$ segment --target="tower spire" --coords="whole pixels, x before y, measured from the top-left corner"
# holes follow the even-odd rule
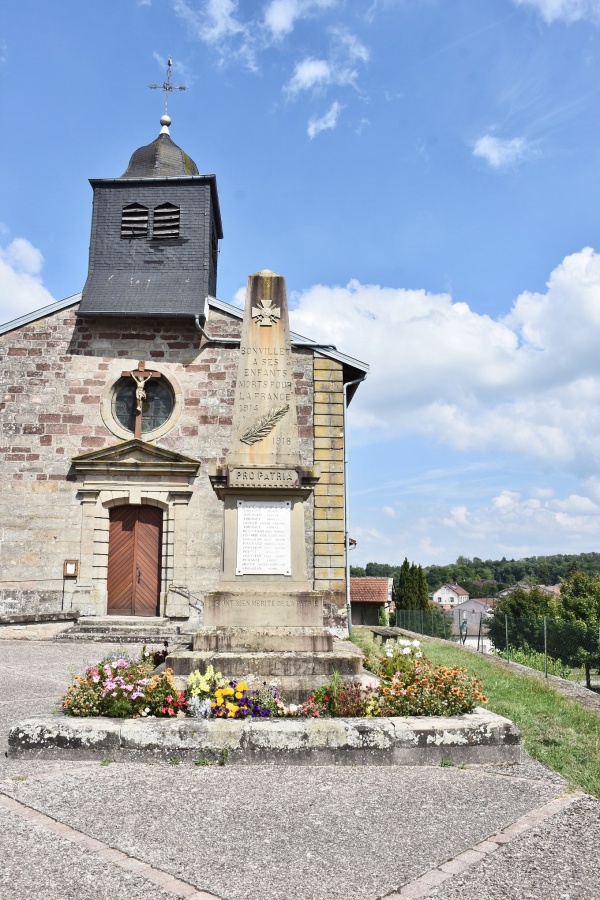
[[[161,133],[169,134],[168,127],[172,121],[168,113],[168,107],[169,93],[174,90],[184,91],[187,90],[187,86],[176,86],[171,83],[171,76],[172,60],[169,55],[167,62],[166,80],[162,85],[156,84],[152,84],[148,86],[151,89],[159,89],[164,91],[165,97],[165,111],[160,120],[162,126]]]

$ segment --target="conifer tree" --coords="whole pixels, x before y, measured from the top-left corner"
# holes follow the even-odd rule
[[[428,587],[425,575],[422,566],[418,565],[418,590],[417,597],[418,599],[417,608],[423,609],[427,609],[429,604]]]
[[[397,598],[396,605],[398,609],[408,609],[412,607],[409,605],[410,597],[410,565],[406,556],[399,571],[398,576]]]

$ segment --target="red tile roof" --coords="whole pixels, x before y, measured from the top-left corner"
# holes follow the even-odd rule
[[[385,577],[355,577],[350,579],[350,584],[351,602],[365,602],[381,604],[387,602],[389,598],[389,578]]]

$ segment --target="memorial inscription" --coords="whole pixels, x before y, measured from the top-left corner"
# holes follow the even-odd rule
[[[232,467],[228,472],[228,486],[250,488],[297,488],[300,484],[298,469],[243,467]]]
[[[237,500],[238,517],[237,540],[236,575],[291,575],[291,501],[273,501]]]

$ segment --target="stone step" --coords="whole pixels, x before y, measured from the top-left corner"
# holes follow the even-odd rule
[[[243,653],[209,652],[202,652],[191,650],[177,650],[168,654],[166,664],[176,676],[186,676],[196,669],[203,673],[210,664],[227,678],[238,679],[251,674],[268,679],[284,677],[297,678],[308,676],[318,676],[326,680],[335,670],[346,676],[359,675],[362,669],[362,656],[361,652],[297,652],[291,651]]]
[[[330,652],[333,648],[333,636],[324,628],[289,627],[205,626],[195,633],[193,641],[193,650],[233,653],[231,652],[270,652],[287,651],[310,652]]]
[[[109,626],[103,625],[82,625],[78,624],[73,627],[72,631],[79,633],[93,634],[96,633],[144,633],[150,635],[175,635],[182,632],[181,626],[146,626],[113,625]]]
[[[136,627],[169,626],[172,621],[166,617],[127,616],[110,616],[82,616],[78,618],[78,625],[128,626],[131,625]]]
[[[193,633],[151,633],[131,630],[123,631],[118,630],[104,631],[80,631],[73,629],[54,636],[54,640],[60,642],[88,642],[118,644],[129,643],[147,644],[152,646],[161,645],[167,640],[170,647],[191,647]]]

